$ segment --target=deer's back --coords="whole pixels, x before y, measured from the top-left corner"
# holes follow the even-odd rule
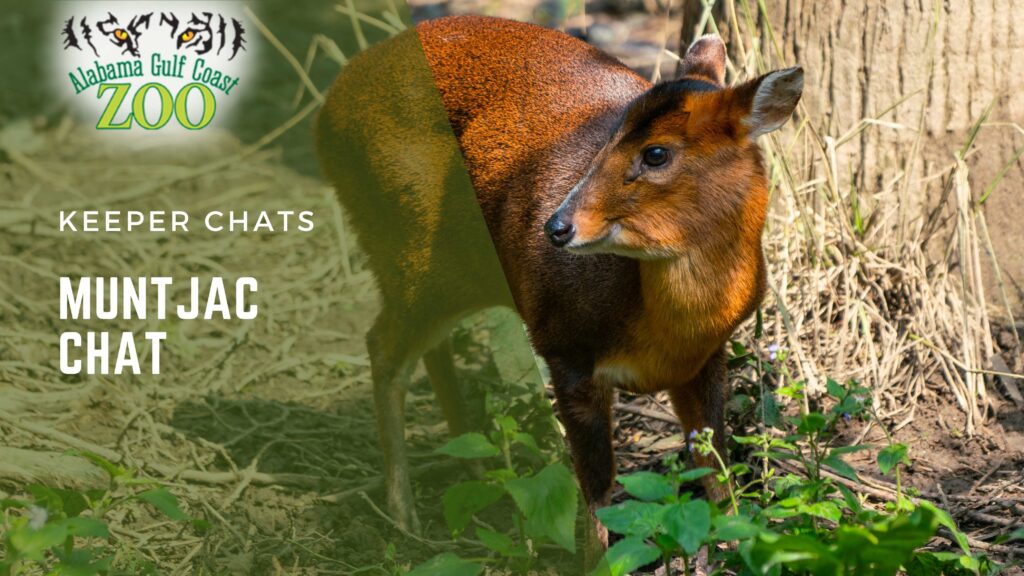
[[[610,255],[580,257],[555,249],[543,235],[543,222],[553,213],[605,142],[628,104],[650,85],[615,59],[581,41],[561,33],[525,23],[475,16],[458,16],[423,22],[415,28],[444,108],[517,307],[527,323],[540,353],[565,347],[590,356],[626,318],[633,302],[623,302],[622,294],[638,293],[636,262]],[[460,246],[460,231],[474,228],[473,216],[443,208],[446,182],[453,168],[444,139],[447,127],[423,126],[416,118],[436,118],[436,93],[422,94],[421,70],[408,59],[420,57],[414,36],[409,33],[364,53],[350,63],[328,95],[319,123],[320,152],[329,166],[330,149],[347,146],[366,156],[366,165],[385,194],[414,196],[410,198],[372,198],[344,184],[345,175],[332,175],[385,291],[388,284],[407,284],[430,267],[418,253],[428,246],[432,258],[445,253],[450,262],[468,261],[481,252],[478,246]],[[446,284],[455,284],[459,299],[473,300],[474,266],[443,266],[446,278],[434,278],[425,290],[444,293]],[[358,223],[377,219],[387,212],[402,229],[382,232]]]
[[[423,23],[417,28],[443,102],[460,145],[482,209],[518,307],[534,337],[534,344],[541,352],[571,343],[574,350],[586,350],[604,345],[603,341],[628,314],[630,303],[622,303],[622,294],[636,293],[636,263],[611,255],[580,257],[556,249],[543,235],[543,224],[585,172],[591,160],[607,140],[626,106],[650,85],[618,61],[586,43],[555,31],[514,21],[477,17],[453,17]],[[592,347],[586,340],[593,335]]]

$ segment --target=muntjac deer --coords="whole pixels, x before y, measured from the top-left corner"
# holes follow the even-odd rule
[[[457,319],[496,303],[509,290],[536,352],[546,360],[581,490],[591,510],[609,503],[615,471],[611,407],[616,388],[640,394],[667,391],[685,431],[710,427],[721,444],[727,388],[723,349],[732,332],[758,307],[766,286],[761,240],[768,202],[768,184],[756,138],[781,127],[792,115],[803,89],[801,68],[778,70],[734,87],[724,87],[725,47],[718,37],[701,37],[685,54],[680,78],[653,86],[614,58],[565,34],[520,22],[466,16],[423,22],[410,31],[353,59],[331,89],[318,120],[317,143],[322,164],[351,218],[382,292],[382,309],[368,337],[389,513],[406,528],[417,524],[404,447],[404,397],[410,370],[421,355],[452,433],[464,432],[447,332]],[[410,127],[404,119],[429,116],[438,94],[413,94],[407,76],[417,74],[411,59],[425,56],[462,156],[453,162],[436,151],[451,132]],[[474,262],[460,254],[460,229],[474,226],[482,211],[508,286],[479,281]],[[467,169],[481,210],[474,215],[445,208],[444,186],[454,172]],[[708,486],[712,496],[722,496],[721,487]],[[360,158],[356,167],[338,157]]]

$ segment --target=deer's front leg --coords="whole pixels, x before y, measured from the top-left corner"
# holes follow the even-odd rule
[[[708,428],[713,430],[713,444],[725,463],[729,462],[725,439],[725,405],[728,395],[727,370],[723,353],[717,353],[707,363],[695,379],[685,385],[669,390],[670,396],[674,410],[681,423],[685,435]],[[728,497],[728,489],[716,480],[715,475],[704,476],[703,483],[710,500],[720,502]],[[719,470],[719,464],[713,455],[704,455],[694,452],[694,464],[698,467],[707,467]]]
[[[615,472],[615,463],[612,442],[612,417],[611,410],[613,390],[608,387],[595,384],[591,373],[569,369],[557,362],[548,360],[561,420],[565,428],[575,470],[595,530],[588,530],[587,549],[587,563],[590,567],[598,560],[608,544],[608,532],[597,520],[595,513],[597,509],[609,504]]]

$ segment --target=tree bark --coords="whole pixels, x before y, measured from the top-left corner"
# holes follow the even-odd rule
[[[738,40],[730,37],[738,27],[750,55],[751,37],[757,38],[765,70],[799,64],[805,68],[804,107],[821,134],[838,140],[865,119],[880,119],[837,151],[839,177],[846,187],[868,195],[907,194],[910,204],[936,201],[956,157],[977,124],[988,114],[967,157],[975,201],[1006,170],[1005,175],[983,206],[1009,295],[1019,315],[1024,297],[1024,209],[1020,202],[1024,179],[1024,91],[1024,4],[1024,0],[904,0],[898,3],[867,0],[765,0],[766,13],[759,10],[757,0],[719,0],[713,9],[716,22],[726,40],[736,69],[744,69]],[[697,35],[693,27],[703,10],[700,0],[684,0],[681,51]],[[990,259],[985,263],[991,303],[1001,304]]]

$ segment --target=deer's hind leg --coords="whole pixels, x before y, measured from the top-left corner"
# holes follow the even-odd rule
[[[467,408],[463,400],[462,391],[454,363],[454,355],[450,335],[444,334],[436,345],[426,351],[423,356],[423,363],[449,429],[450,437],[456,437],[469,431]]]
[[[385,304],[367,336],[367,347],[371,363],[376,417],[384,468],[384,480],[388,513],[403,528],[415,532],[419,530],[406,449],[405,434],[407,412],[405,401],[414,367],[421,356],[452,437],[464,433],[468,427],[453,358],[450,331],[462,314],[441,314],[424,306],[418,306],[398,312]]]
[[[399,315],[385,307],[378,316],[374,325],[367,335],[367,347],[370,359],[373,384],[373,394],[379,442],[382,453],[384,483],[388,513],[402,528],[415,532],[420,530],[409,472],[405,441],[405,400],[411,372],[419,356],[417,342],[418,335],[409,330]]]

